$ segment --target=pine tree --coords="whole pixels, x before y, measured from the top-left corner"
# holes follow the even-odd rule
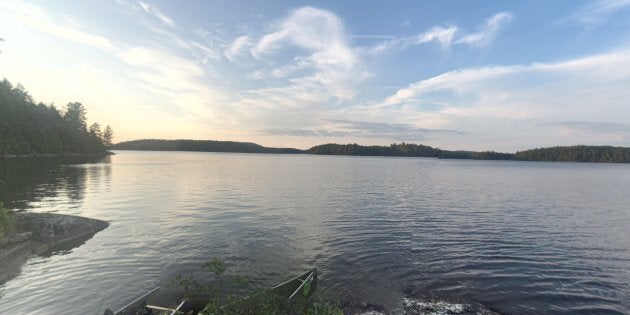
[[[110,149],[113,145],[112,141],[113,139],[113,132],[112,128],[108,125],[107,125],[102,135],[102,137],[103,145],[108,149]]]

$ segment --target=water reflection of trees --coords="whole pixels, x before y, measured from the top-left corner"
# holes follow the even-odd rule
[[[45,198],[65,197],[74,202],[80,201],[84,198],[87,177],[95,175],[107,177],[111,176],[109,165],[100,169],[96,175],[89,167],[80,167],[89,163],[103,163],[108,164],[112,161],[109,156],[105,157],[36,158],[0,159],[0,199],[8,208],[25,209],[29,207],[29,203],[40,201]]]

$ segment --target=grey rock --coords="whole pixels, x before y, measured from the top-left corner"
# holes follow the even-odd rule
[[[19,274],[22,265],[33,255],[42,255],[57,249],[67,249],[78,247],[91,238],[98,232],[106,228],[110,224],[104,221],[76,216],[51,213],[31,213],[17,212],[15,216],[15,231],[7,237],[7,242],[0,247],[0,285]]]

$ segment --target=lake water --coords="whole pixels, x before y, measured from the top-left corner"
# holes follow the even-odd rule
[[[382,304],[394,312],[400,312],[403,297],[479,303],[496,312],[514,314],[630,313],[630,165],[493,161],[442,160],[426,158],[406,158],[121,151],[102,163],[64,166],[37,162],[4,162],[0,168],[0,176],[4,181],[0,197],[12,206],[35,212],[53,212],[78,215],[110,221],[110,226],[79,247],[42,257],[31,257],[18,276],[0,287],[0,314],[101,314],[107,308],[116,309],[137,295],[168,281],[178,274],[191,272],[203,278],[200,265],[216,256],[227,262],[231,272],[247,276],[250,289],[272,286],[314,265],[321,272],[316,297]]]

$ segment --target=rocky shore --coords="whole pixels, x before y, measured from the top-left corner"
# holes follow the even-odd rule
[[[73,248],[79,246],[91,238],[98,232],[106,228],[110,224],[104,221],[76,216],[51,213],[14,213],[15,222],[14,231],[7,238],[6,242],[0,245],[0,285],[19,274],[21,267],[31,255],[44,255],[53,251]]]

